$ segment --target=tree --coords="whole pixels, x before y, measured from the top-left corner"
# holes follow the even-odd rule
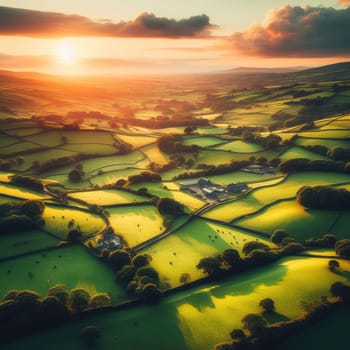
[[[272,242],[278,245],[280,245],[283,240],[288,237],[288,233],[286,231],[279,229],[277,230],[275,230],[271,236],[270,239]]]
[[[339,269],[340,265],[338,261],[333,259],[332,259],[328,261],[328,267],[331,272],[335,272]]]
[[[129,265],[125,265],[116,273],[116,277],[119,282],[125,285],[126,285],[134,278],[136,270],[134,266]]]
[[[264,138],[263,143],[265,147],[269,149],[273,149],[279,146],[282,141],[282,139],[279,135],[275,134],[271,134]]]
[[[153,268],[150,266],[146,266],[139,268],[136,273],[137,276],[140,277],[146,276],[150,278],[154,283],[158,284],[159,282],[159,275],[157,271]]]
[[[336,237],[332,234],[326,234],[323,236],[323,240],[327,243],[327,246],[332,247],[334,247],[336,243]]]
[[[67,318],[68,318],[69,314],[68,308],[55,296],[48,296],[44,298],[43,298],[41,302],[40,308],[41,314],[42,314],[45,321],[50,322],[58,323]]]
[[[35,227],[34,221],[32,219],[25,215],[12,214],[1,219],[0,220],[0,231],[14,231],[14,232],[18,231],[31,229]]]
[[[131,258],[128,252],[122,249],[117,249],[110,254],[109,259],[110,264],[117,270],[119,270],[125,265],[130,265],[131,261]]]
[[[246,255],[250,254],[253,251],[258,249],[262,250],[266,250],[264,251],[271,249],[267,245],[259,241],[250,241],[246,243],[245,243],[243,247],[242,252]]]
[[[139,268],[148,265],[150,260],[151,260],[151,256],[147,254],[137,254],[132,260],[132,265],[133,265],[137,268]]]
[[[234,329],[230,334],[231,338],[234,340],[241,340],[245,338],[245,334],[243,330],[241,329]]]
[[[156,285],[152,283],[147,283],[149,284],[144,285],[142,289],[141,296],[144,299],[148,301],[153,302],[157,301],[161,298],[162,294],[162,293]]]
[[[333,297],[338,297],[344,300],[349,301],[350,301],[350,287],[346,285],[342,282],[336,282],[331,285],[330,290]]]
[[[179,280],[181,284],[186,284],[190,281],[191,277],[190,274],[185,272],[186,273],[182,273],[180,276]]]
[[[120,187],[120,188],[125,186],[127,184],[127,180],[123,179],[118,179],[120,180],[117,180],[115,184],[117,186],[115,187]]]
[[[197,131],[197,127],[195,126],[188,126],[184,128],[184,134],[189,134],[193,133],[196,129]]]
[[[281,163],[281,159],[279,158],[274,158],[272,159],[271,159],[269,163],[271,164],[269,165],[276,167]]]
[[[327,186],[303,186],[298,190],[297,195],[297,201],[303,206],[307,208],[317,209],[338,210],[344,210],[350,208],[350,192],[344,189],[340,189],[334,188]]]
[[[77,169],[73,169],[73,170],[69,172],[68,177],[70,181],[77,182],[82,180],[83,176],[83,172]]]
[[[280,164],[280,171],[284,173],[291,173],[296,172],[309,170],[309,168],[310,160],[309,160],[305,158],[296,158],[294,159],[290,159],[285,161]]]
[[[350,258],[350,239],[344,239],[336,242],[335,247],[336,254],[341,257],[348,258]]]
[[[71,307],[74,312],[78,313],[88,308],[90,299],[90,295],[85,289],[81,288],[76,288],[78,289],[74,289],[71,291],[70,302]]]
[[[199,262],[196,267],[197,269],[201,269],[209,275],[212,276],[219,274],[221,271],[221,261],[219,257],[215,256],[216,257],[208,257],[202,258]]]
[[[221,256],[222,256],[222,258],[223,262],[230,266],[233,266],[240,261],[240,256],[237,250],[233,249],[228,249],[224,250]]]
[[[179,215],[184,213],[184,209],[183,205],[172,199],[167,197],[165,198],[159,198],[157,202],[157,207],[159,211],[162,215]]]
[[[19,292],[18,290],[12,290],[8,292],[7,292],[3,298],[2,300],[4,301],[11,300],[16,300],[17,296]]]
[[[271,298],[264,298],[266,299],[262,299],[259,303],[259,305],[265,312],[270,313],[274,312],[275,311],[275,307],[274,302]]]
[[[242,321],[243,325],[243,328],[248,330],[252,335],[256,335],[260,333],[265,328],[267,323],[266,322],[264,318],[260,315],[256,314],[247,314],[247,315],[243,317]]]
[[[112,304],[111,297],[106,293],[98,293],[92,297],[89,303],[89,307],[94,308],[98,308],[111,306]]]
[[[62,304],[67,305],[69,305],[68,304],[70,297],[70,293],[66,288],[66,286],[62,284],[59,284],[49,288],[48,292],[48,296],[53,296],[57,298]]]
[[[67,236],[67,240],[72,243],[79,243],[82,237],[82,233],[78,230],[77,229],[74,229],[70,230]]]

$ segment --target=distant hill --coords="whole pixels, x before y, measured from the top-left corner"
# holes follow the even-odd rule
[[[324,66],[318,67],[296,72],[292,76],[296,79],[303,81],[317,82],[326,81],[339,81],[350,80],[350,62],[342,62],[340,63],[332,64]]]
[[[239,73],[246,74],[253,73],[251,74],[258,73],[286,73],[299,71],[303,71],[309,69],[308,67],[299,66],[297,67],[281,67],[275,68],[255,67],[240,67],[230,70],[231,73]]]
[[[338,63],[312,68],[306,69],[301,72],[305,73],[335,73],[345,71],[347,72],[350,71],[350,62],[340,62],[342,63]]]

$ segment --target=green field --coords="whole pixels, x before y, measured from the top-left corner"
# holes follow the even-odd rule
[[[36,128],[36,127],[31,128],[27,127],[29,128],[22,128],[7,130],[6,133],[10,135],[15,136],[22,137],[35,134],[38,133],[42,131],[40,128]]]
[[[90,178],[90,182],[94,185],[96,185],[115,184],[119,179],[123,179],[127,180],[128,176],[136,175],[140,173],[140,169],[133,167],[126,167],[121,170],[109,171],[104,173],[100,175],[94,175]]]
[[[91,144],[91,142],[100,144],[111,145],[115,142],[115,140],[111,132],[97,131],[94,130],[90,131],[85,130],[83,131],[66,131],[62,132],[63,136],[65,136],[68,144],[78,144],[82,143],[87,144]]]
[[[114,279],[113,272],[101,262],[98,261],[80,246],[73,246],[65,248],[59,248],[49,251],[18,258],[0,263],[0,273],[2,277],[2,282],[0,288],[0,295],[4,295],[7,292],[14,289],[32,289],[45,296],[49,288],[57,284],[65,284],[69,290],[78,287],[87,288],[91,293],[102,292],[111,293],[113,302],[119,302],[125,297],[123,291],[116,283]],[[29,277],[29,272],[32,272],[32,278]]]
[[[71,229],[80,229],[83,235],[86,235],[96,233],[106,227],[106,225],[102,218],[99,216],[90,212],[84,211],[78,209],[68,208],[58,206],[46,205],[43,215],[43,219],[45,220],[45,224],[44,229],[51,233],[56,235],[62,238],[62,239],[66,239],[68,234]]]
[[[39,230],[22,232],[2,234],[0,237],[0,245],[2,248],[0,252],[0,259],[2,259],[19,255],[38,250],[56,246],[59,240]]]
[[[284,342],[277,346],[275,350],[292,350],[296,349],[305,350],[316,348],[319,350],[327,350],[331,348],[339,349],[344,348],[350,348],[350,339],[343,335],[347,332],[347,325],[350,315],[350,310],[349,307],[332,313],[325,318],[320,320],[314,325],[300,333],[296,334],[291,337],[287,337]],[[330,338],[329,334],[333,334]]]
[[[48,150],[35,152],[28,154],[23,155],[24,160],[25,161],[21,164],[16,165],[12,168],[19,171],[28,170],[33,166],[33,162],[37,161],[42,162],[52,159],[67,156],[74,156],[78,154],[78,152],[76,151],[68,150],[60,148],[53,148],[55,149],[50,149]]]
[[[201,147],[207,147],[214,146],[214,145],[226,142],[226,140],[217,137],[211,136],[199,136],[195,137],[188,137],[184,139],[183,144],[188,145],[197,145]]]
[[[323,130],[321,131],[317,131],[303,132],[299,134],[300,136],[305,137],[325,139],[342,139],[349,138],[350,136],[350,130]]]
[[[151,205],[143,205],[139,206],[121,207],[108,208],[110,223],[117,235],[121,235],[130,247],[132,247],[162,233],[165,229],[162,216],[158,212],[157,208]]]
[[[261,174],[250,173],[242,171],[236,171],[231,173],[221,175],[207,176],[206,178],[210,179],[213,183],[218,184],[223,186],[227,186],[228,184],[235,183],[244,182],[253,183],[257,182],[258,183],[271,179],[274,175],[269,173]],[[196,178],[188,180],[178,180],[179,183],[184,184],[197,180]]]
[[[265,233],[271,234],[278,229],[284,229],[292,237],[301,241],[308,238],[313,237],[317,238],[322,236],[327,233],[334,233],[334,230],[330,230],[342,212],[337,211],[317,210],[306,209],[299,204],[294,200],[290,201],[285,201],[268,207],[257,213],[235,221],[236,224],[245,228],[261,231]],[[336,235],[338,239],[348,237],[348,233],[345,225],[341,225],[343,230]],[[350,215],[344,212],[348,220],[350,220]]]
[[[118,134],[114,134],[116,135],[118,139],[122,140],[122,141],[130,144],[135,148],[141,147],[148,144],[155,142],[155,138],[154,137],[144,136],[128,135]]]
[[[281,155],[280,157],[281,161],[296,158],[304,158],[312,160],[327,160],[328,158],[319,154],[315,153],[299,147],[291,147],[291,148]]]
[[[197,161],[197,164],[201,164],[214,165],[216,166],[222,164],[227,164],[231,162],[232,160],[236,160],[247,159],[247,155],[237,155],[233,153],[219,150],[218,151],[214,150],[209,150],[211,151],[204,151],[200,152],[200,155]]]
[[[117,152],[117,148],[111,145],[108,145],[96,143],[83,143],[77,144],[79,143],[75,144],[68,144],[64,146],[62,146],[62,149],[74,152],[90,154],[103,155],[107,155],[112,154]]]
[[[262,147],[260,145],[240,140],[236,140],[216,147],[215,148],[219,150],[223,150],[240,153],[253,153],[257,152],[262,151]]]
[[[163,164],[167,163],[169,159],[168,155],[165,154],[161,152],[156,144],[150,144],[152,145],[145,146],[139,149],[148,157],[149,160],[154,162],[158,164]]]
[[[234,220],[238,217],[252,213],[258,210],[264,206],[278,200],[294,197],[298,189],[306,185],[325,185],[348,182],[350,177],[346,174],[313,172],[303,173],[293,174],[289,176],[283,181],[277,183],[277,184],[255,189],[246,196],[241,199],[225,204],[220,205],[209,211],[204,214],[204,217],[220,220],[227,222]]]
[[[61,349],[62,343],[50,341],[59,337],[65,339],[65,346],[72,349],[81,350],[87,347],[83,342],[80,335],[83,328],[88,325],[96,325],[102,334],[99,346],[102,350],[120,347],[124,350],[142,349],[147,350],[158,348],[173,350],[185,349],[194,350],[212,350],[217,343],[230,340],[229,332],[236,328],[242,328],[241,320],[247,313],[260,313],[258,304],[261,299],[269,297],[275,301],[276,311],[285,318],[295,318],[301,311],[301,302],[308,302],[318,299],[323,295],[329,295],[329,285],[338,280],[347,280],[342,276],[338,276],[328,271],[326,259],[316,258],[291,258],[282,260],[269,266],[251,271],[215,284],[210,284],[177,293],[166,298],[159,305],[151,306],[140,306],[126,310],[95,315],[75,322],[16,341],[3,347],[6,350],[14,350],[25,348],[44,350],[49,342],[52,350]],[[342,261],[341,266],[346,272],[350,271],[350,263]],[[156,338],[154,334],[154,329],[161,329]]]
[[[108,206],[112,205],[133,203],[149,201],[149,198],[134,194],[129,192],[118,190],[111,189],[109,190],[102,190],[90,191],[76,192],[70,193],[70,197],[74,199],[78,199],[90,204],[94,204],[102,206]]]
[[[30,142],[24,141],[20,141],[20,142],[6,146],[1,148],[1,154],[6,155],[16,154],[16,153],[30,150],[35,151],[33,150],[38,149],[42,147],[42,146]]]
[[[43,132],[30,136],[25,137],[25,140],[39,144],[43,146],[53,147],[59,145],[63,144],[63,139],[62,141],[63,135],[64,137],[63,132],[59,131],[43,131]]]
[[[1,182],[0,185],[0,193],[7,196],[22,199],[45,199],[49,198],[48,195],[30,190],[26,188],[22,188],[6,183]]]
[[[350,142],[346,140],[340,139],[335,140],[333,139],[323,139],[298,137],[296,140],[296,144],[299,145],[306,146],[323,145],[329,148],[337,147],[348,148],[350,147]]]
[[[205,203],[205,202],[190,194],[183,192],[179,190],[180,186],[173,182],[159,182],[157,183],[146,183],[136,184],[131,186],[133,189],[137,190],[141,188],[147,188],[148,192],[149,193],[158,197],[165,197],[172,198],[177,201],[181,203],[191,210],[195,211],[202,207]]]
[[[204,276],[204,274],[195,268],[201,258],[209,256],[229,248],[233,248],[240,251],[246,241],[254,240],[258,239],[270,245],[272,244],[266,240],[246,232],[223,224],[215,223],[201,219],[193,219],[192,221],[168,237],[143,250],[146,253],[152,256],[152,264],[160,274],[164,284],[172,287],[180,285],[179,279],[182,273],[189,273],[192,281]]]
[[[6,134],[1,133],[0,136],[0,148],[5,147],[6,147],[15,143],[19,142],[19,139],[12,136],[10,136]]]

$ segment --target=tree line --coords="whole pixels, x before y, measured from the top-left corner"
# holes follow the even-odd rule
[[[18,232],[35,228],[43,226],[44,222],[42,216],[45,208],[45,204],[38,200],[25,200],[27,201],[15,202],[6,202],[0,204],[0,230],[1,234],[6,234],[14,232]]]
[[[78,315],[87,310],[111,306],[112,305],[111,298],[107,293],[98,293],[92,296],[85,288],[79,288],[68,290],[64,285],[60,284],[49,288],[47,296],[41,297],[37,292],[30,290],[14,290],[10,291],[5,295],[0,303],[0,343],[4,343],[11,340],[30,334],[34,332],[64,323],[75,315]]]

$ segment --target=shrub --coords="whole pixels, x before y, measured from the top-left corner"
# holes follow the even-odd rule
[[[154,283],[158,284],[159,282],[159,275],[157,271],[153,268],[150,266],[146,266],[138,269],[136,273],[137,277],[141,277],[146,276],[150,278]]]
[[[277,230],[275,230],[271,236],[270,239],[272,242],[278,245],[282,242],[282,240],[288,237],[288,233],[286,231],[279,229]]]
[[[151,260],[151,256],[147,254],[137,254],[132,260],[132,265],[133,265],[137,268],[144,267],[142,266],[148,265],[149,261]]]
[[[275,311],[275,307],[274,302],[271,298],[264,298],[266,299],[262,299],[259,303],[259,306],[266,312],[270,313],[274,311]]]
[[[70,299],[70,303],[72,310],[76,312],[80,312],[88,308],[90,299],[90,294],[84,289],[82,288],[72,289]]]
[[[350,258],[350,239],[344,239],[336,242],[335,249],[336,252],[338,256],[345,258]]]
[[[263,250],[267,250],[271,249],[265,244],[261,242],[257,241],[250,241],[246,243],[245,243],[243,247],[242,252],[246,255],[250,254],[252,251],[258,249]]]
[[[131,257],[130,257],[129,253],[122,249],[118,249],[114,251],[109,255],[109,261],[113,268],[117,269],[115,270],[119,270],[125,265],[130,265],[131,261]]]
[[[68,304],[70,297],[70,293],[66,288],[66,286],[62,284],[59,284],[49,288],[48,292],[48,296],[54,296],[63,304],[68,305]]]
[[[116,274],[117,281],[125,285],[129,285],[127,284],[134,278],[136,270],[134,266],[128,265],[124,265]]]
[[[94,308],[98,308],[111,306],[112,305],[111,298],[107,293],[98,293],[92,297],[89,303],[89,307]]]

